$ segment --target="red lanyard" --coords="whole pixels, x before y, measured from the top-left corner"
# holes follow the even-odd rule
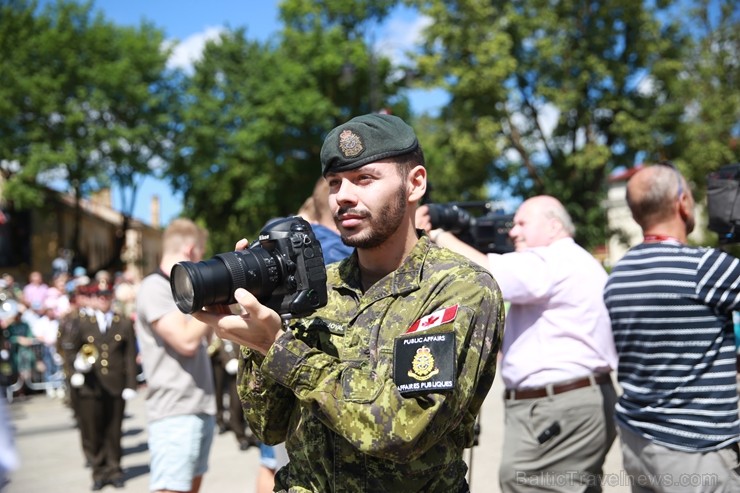
[[[674,237],[666,235],[654,234],[644,235],[644,243],[653,243],[658,242],[669,241],[681,244],[680,240]]]

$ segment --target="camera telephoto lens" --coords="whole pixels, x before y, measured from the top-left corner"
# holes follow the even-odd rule
[[[177,306],[183,313],[194,313],[205,306],[236,303],[232,293],[238,288],[244,288],[259,299],[269,296],[282,280],[276,259],[262,248],[251,248],[243,251],[221,253],[206,261],[192,262],[183,261],[173,265],[170,276],[171,289]]]
[[[472,220],[470,214],[465,210],[453,204],[435,204],[427,204],[431,223],[434,229],[441,228],[454,234],[458,234],[467,230]]]
[[[307,316],[327,303],[326,271],[321,246],[307,221],[298,215],[271,221],[259,235],[258,241],[251,243],[247,250],[221,253],[208,260],[197,262],[180,262],[174,265],[170,273],[170,287],[177,306],[183,313],[193,313],[207,306],[232,304],[236,302],[233,295],[236,289],[243,288],[255,296],[260,303],[274,310],[284,318]]]

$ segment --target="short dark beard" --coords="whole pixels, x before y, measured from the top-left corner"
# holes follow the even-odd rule
[[[368,213],[368,217],[370,224],[370,229],[361,235],[349,238],[342,235],[341,238],[344,244],[348,246],[360,249],[373,249],[383,244],[392,234],[396,232],[402,223],[407,209],[406,190],[405,185],[402,183],[398,190],[394,201],[387,204],[379,211],[377,220],[374,215]],[[340,214],[344,211],[339,210]]]

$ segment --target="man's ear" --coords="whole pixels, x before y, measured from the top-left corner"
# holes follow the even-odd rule
[[[408,201],[414,203],[420,201],[424,196],[426,192],[427,182],[427,171],[423,166],[418,165],[409,172],[407,179],[409,194]]]
[[[681,218],[684,222],[691,216],[693,205],[688,193],[684,191],[679,198],[677,202],[678,210],[679,214]]]
[[[186,257],[187,258],[191,260],[193,259],[193,253],[196,246],[195,242],[184,242],[182,245],[182,252]]]

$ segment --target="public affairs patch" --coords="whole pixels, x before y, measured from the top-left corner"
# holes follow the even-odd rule
[[[399,392],[404,394],[429,392],[454,389],[455,384],[456,353],[455,348],[456,344],[454,332],[445,332],[423,335],[414,334],[395,338],[394,345],[393,378]]]

